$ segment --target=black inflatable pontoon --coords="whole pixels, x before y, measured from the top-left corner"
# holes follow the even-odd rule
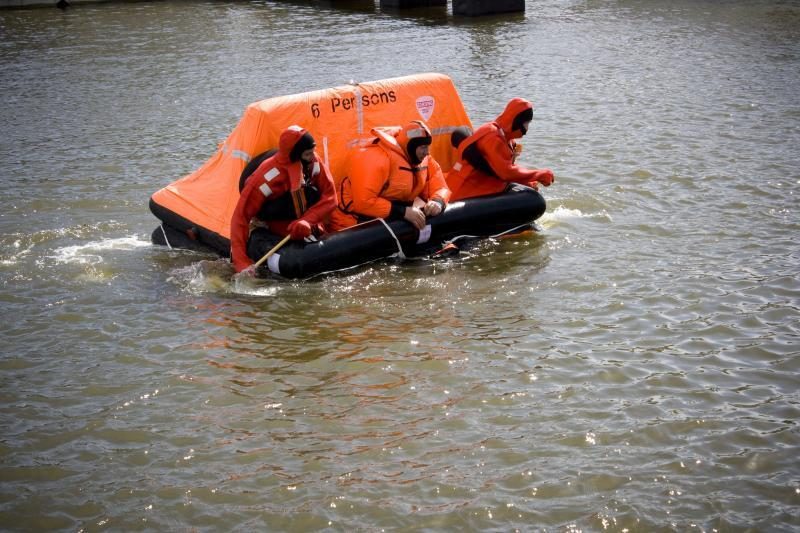
[[[377,219],[325,236],[314,242],[290,241],[269,258],[258,274],[263,275],[266,269],[287,278],[304,279],[324,273],[335,272],[389,257],[425,257],[440,250],[448,244],[467,238],[483,238],[524,231],[532,228],[534,222],[546,211],[545,199],[535,189],[515,184],[505,193],[453,202],[439,215],[429,219],[429,224],[419,232],[406,220],[386,221]],[[178,248],[213,251],[225,257],[229,257],[229,241],[159,208],[158,204],[150,203],[151,211],[165,223],[153,232],[152,242]],[[278,239],[264,231],[260,239],[255,231],[247,251],[252,257],[261,257],[275,245]]]

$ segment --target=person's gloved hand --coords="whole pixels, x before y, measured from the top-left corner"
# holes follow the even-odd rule
[[[416,229],[420,230],[424,228],[426,223],[426,219],[425,215],[421,209],[414,207],[410,206],[405,208],[404,215],[405,220],[409,221]]]
[[[296,240],[302,240],[311,235],[312,229],[311,224],[304,220],[300,219],[292,222],[287,228],[291,239]]]
[[[554,175],[552,170],[548,168],[536,170],[535,180],[547,187],[551,185],[554,181]]]
[[[422,210],[426,217],[435,217],[443,211],[443,202],[436,200],[429,200],[422,209]]]
[[[241,278],[250,277],[248,278],[253,278],[257,276],[255,263],[248,266],[236,275]]]

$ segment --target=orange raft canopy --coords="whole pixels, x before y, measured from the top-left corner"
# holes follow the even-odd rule
[[[317,142],[317,150],[328,164],[334,176],[340,177],[345,171],[345,158],[349,150],[372,139],[371,129],[375,127],[401,125],[413,120],[425,120],[434,135],[430,151],[446,173],[452,165],[455,155],[450,143],[450,135],[455,128],[463,126],[472,127],[466,111],[451,79],[443,74],[428,73],[394,78],[266,99],[249,105],[238,125],[212,157],[199,169],[155,192],[150,198],[150,209],[160,220],[226,256],[229,252],[230,220],[239,198],[239,179],[247,163],[269,149],[277,147],[280,134],[288,125],[297,124],[309,130]]]

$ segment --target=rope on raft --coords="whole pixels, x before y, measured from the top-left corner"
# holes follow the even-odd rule
[[[161,230],[166,244],[170,250],[174,249],[173,247],[170,243],[167,237],[163,224],[162,223],[159,227]]]
[[[401,259],[405,260],[406,258],[399,240],[396,235],[386,221],[382,218],[378,218],[383,225],[390,234],[394,240],[397,245],[398,251],[398,255]]]
[[[351,226],[355,227],[368,224],[374,222],[375,220],[379,220],[392,237],[396,244],[398,251],[397,256],[404,260],[407,258],[403,251],[402,247],[398,238],[386,221],[381,218],[376,218]],[[308,280],[319,276],[346,271],[360,267],[370,263],[378,261],[386,258],[377,258],[359,264],[343,268],[321,272],[315,274],[303,279]]]
[[[454,244],[457,240],[465,238],[496,238],[500,237],[509,233],[515,232],[522,229],[528,227],[534,229],[536,228],[530,223],[525,223],[497,234],[486,237],[482,237],[477,235],[460,235],[448,240],[444,242],[445,245],[450,244]]]

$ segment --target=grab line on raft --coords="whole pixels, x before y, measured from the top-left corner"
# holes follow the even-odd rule
[[[317,277],[323,276],[335,273],[343,272],[356,269],[362,267],[371,263],[374,263],[385,259],[387,258],[374,258],[376,259],[369,260],[358,264],[337,269],[319,272],[305,278],[302,278],[302,281],[307,281]]]
[[[172,245],[170,244],[165,231],[164,226],[162,223],[159,227],[161,230],[164,237],[165,242],[169,249],[172,250],[174,249]]]
[[[532,223],[526,223],[510,229],[497,234],[488,236],[487,238],[495,238],[500,237],[511,232],[513,232],[523,228],[527,226],[532,227]],[[480,236],[474,235],[459,235],[445,242],[444,244],[454,244],[458,240],[464,238],[480,238]]]
[[[378,218],[393,238],[397,245],[398,251],[398,255],[401,259],[405,260],[406,258],[399,240],[396,235],[386,221],[382,218]]]
[[[354,225],[349,228],[352,228],[369,224],[376,220],[380,221],[390,234],[396,243],[398,248],[398,256],[405,261],[407,258],[404,253],[398,238],[386,221],[381,218],[375,218]],[[355,269],[371,263],[379,261],[387,258],[376,258],[358,264],[338,269],[330,270],[317,273],[302,279],[305,281],[318,277],[331,274]]]
[[[319,272],[303,279],[304,282],[318,277],[350,270],[356,269],[365,265],[379,261],[386,258],[376,258],[365,262],[343,268]],[[356,224],[353,227],[369,224],[375,220],[380,220],[393,237],[398,245],[399,253],[399,257],[404,260],[408,258],[403,252],[398,239],[384,219],[371,219],[371,220]],[[486,238],[495,238],[500,237],[506,234],[526,227],[527,226],[536,229],[536,223],[526,223],[494,235],[489,236]],[[459,235],[450,240],[444,242],[444,244],[452,243],[458,239],[467,238],[480,238],[480,236],[466,235]]]
[[[357,126],[357,131],[359,135],[363,135],[364,131],[364,117],[362,99],[362,95],[360,89],[356,83],[356,87],[352,90],[356,98],[356,110],[358,123]]]

